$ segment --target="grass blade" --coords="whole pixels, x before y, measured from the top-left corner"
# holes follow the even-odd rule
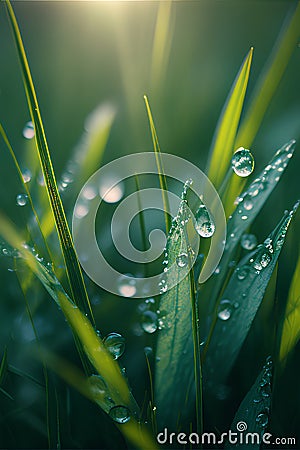
[[[22,75],[31,117],[35,130],[35,135],[40,161],[44,176],[48,195],[56,226],[64,258],[72,296],[75,302],[90,318],[94,324],[94,320],[92,310],[87,294],[81,270],[74,246],[62,203],[58,190],[44,129],[32,78],[21,36],[14,12],[9,0],[6,0],[6,5],[9,19],[12,29],[21,67]]]
[[[244,61],[237,75],[223,109],[216,129],[211,148],[208,168],[207,172],[210,180],[215,186],[216,188],[220,187],[223,180],[233,153],[236,134],[242,110],[252,62],[253,48],[251,48]]]
[[[246,450],[250,448],[253,450],[259,450],[262,436],[264,433],[268,424],[271,404],[271,392],[272,370],[272,362],[270,357],[268,357],[262,370],[251,388],[243,400],[235,416],[230,428],[233,433],[240,432],[236,443],[234,444],[228,440],[225,446],[226,449],[233,449],[237,448]],[[245,423],[247,428],[243,428]],[[240,440],[242,437],[242,443]]]
[[[250,147],[262,122],[265,113],[270,103],[273,96],[276,92],[281,79],[283,75],[293,51],[295,51],[299,37],[300,15],[300,4],[298,3],[293,14],[289,14],[283,26],[277,41],[257,83],[251,99],[249,108],[241,125],[236,140],[237,147],[241,146]]]
[[[292,281],[288,296],[287,304],[284,319],[281,339],[279,355],[279,361],[283,368],[284,367],[288,358],[288,357],[296,345],[300,338],[300,257],[299,257]]]
[[[0,387],[3,382],[7,371],[8,366],[7,359],[7,348],[5,348],[2,358],[0,368]]]
[[[162,196],[164,208],[165,216],[166,232],[169,233],[171,226],[171,220],[169,215],[166,211],[170,211],[168,198],[167,193],[168,192],[167,185],[166,177],[164,173],[163,167],[160,155],[161,150],[160,149],[159,143],[152,115],[148,99],[146,95],[144,95],[144,99],[148,116],[149,123],[153,144],[158,172],[160,187],[162,191]]]
[[[208,348],[204,366],[206,376],[214,385],[218,385],[226,379],[246,338],[254,318],[263,299],[264,294],[274,269],[283,245],[289,224],[298,207],[298,202],[290,212],[285,213],[283,217],[277,226],[262,245],[258,246],[256,250],[241,260],[233,274],[223,294],[224,303],[219,304],[215,315],[208,342]]]
[[[197,343],[197,318],[195,308],[195,288],[192,275],[187,264],[183,267],[177,266],[178,256],[182,254],[191,256],[188,249],[189,232],[185,199],[180,206],[178,215],[174,220],[168,238],[166,250],[166,276],[162,283],[162,292],[167,287],[174,284],[174,280],[178,281],[176,285],[162,294],[160,301],[160,314],[164,316],[163,325],[158,334],[156,355],[157,359],[155,371],[155,394],[154,398],[157,409],[157,420],[159,430],[166,426],[174,430],[189,424],[190,404],[194,406],[193,383],[196,383],[196,408],[198,427],[200,429],[202,420],[201,389],[201,375],[197,356],[198,352]],[[193,346],[193,337],[195,341]]]
[[[212,290],[210,295],[210,299],[211,308],[214,308],[214,304],[224,283],[227,273],[229,263],[233,257],[234,252],[239,242],[242,235],[252,223],[276,186],[280,180],[293,154],[295,147],[295,141],[293,140],[279,149],[265,168],[237,200],[238,204],[235,210],[228,220],[227,229],[226,244],[220,265],[220,272],[217,276],[213,276],[211,280]]]

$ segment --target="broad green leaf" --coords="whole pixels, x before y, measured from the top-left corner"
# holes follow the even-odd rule
[[[300,338],[300,257],[299,257],[292,281],[288,296],[287,304],[284,319],[281,339],[279,357],[280,362],[283,367],[286,362],[289,355],[292,351],[296,345]]]
[[[248,82],[253,52],[253,48],[251,48],[242,65],[237,75],[222,111],[215,133],[210,151],[210,156],[207,174],[210,180],[215,186],[216,188],[220,187],[223,180],[233,153],[236,134],[242,110]]]
[[[233,257],[236,248],[242,236],[253,222],[261,209],[280,180],[293,154],[295,146],[295,141],[291,140],[277,151],[269,163],[253,182],[249,186],[236,200],[237,205],[235,210],[228,220],[227,229],[226,244],[219,268],[219,273],[213,276],[210,282],[211,287],[210,300],[211,308],[214,308],[215,302],[221,288],[224,284],[225,279],[227,275],[228,266]]]
[[[228,438],[225,446],[226,449],[242,449],[246,450],[250,448],[253,450],[259,450],[261,446],[262,437],[268,425],[270,412],[271,402],[272,363],[271,358],[268,356],[266,363],[257,378],[255,382],[241,403],[232,423],[230,429],[233,434],[230,440]]]
[[[45,180],[47,191],[61,246],[64,258],[71,291],[74,301],[90,318],[94,324],[93,314],[86,290],[81,270],[74,246],[57,185],[45,133],[43,124],[31,74],[21,36],[14,12],[9,0],[6,0],[5,4],[7,8],[8,15],[17,49],[23,80],[32,121],[35,129],[35,136],[39,157]]]
[[[198,421],[198,428],[201,428],[201,386],[200,357],[198,361],[199,344],[197,334],[197,317],[195,307],[195,289],[192,274],[189,270],[190,266],[189,258],[191,257],[188,244],[192,231],[189,227],[189,221],[186,209],[187,205],[183,199],[180,206],[178,215],[174,220],[167,241],[165,275],[161,282],[160,315],[162,317],[157,339],[155,376],[155,388],[154,399],[156,408],[158,428],[160,430],[165,426],[175,430],[182,426],[187,426],[190,420],[189,415],[194,404],[194,394],[196,386],[196,409]],[[185,255],[183,263],[181,263],[180,255]]]
[[[7,362],[7,349],[5,348],[2,358],[0,366],[0,387],[3,382],[4,378],[5,377],[8,365]]]
[[[144,95],[144,99],[146,107],[149,123],[153,144],[158,172],[160,187],[162,192],[162,196],[164,208],[165,221],[166,227],[166,232],[168,233],[171,227],[171,220],[168,211],[170,211],[168,198],[167,191],[168,193],[166,177],[164,174],[164,170],[161,159],[160,154],[161,151],[156,130],[148,99],[146,95]]]
[[[265,291],[271,277],[283,245],[288,227],[292,218],[298,207],[298,202],[290,212],[286,212],[277,226],[262,245],[258,246],[256,250],[242,259],[233,273],[220,301],[216,309],[204,366],[206,378],[210,380],[212,386],[219,385],[225,381],[235,361],[248,333],[254,318],[263,299]]]

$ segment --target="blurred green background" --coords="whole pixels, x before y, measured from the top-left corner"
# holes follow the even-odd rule
[[[246,110],[252,89],[270,54],[284,21],[298,2],[292,1],[200,1],[165,2],[22,1],[12,2],[21,29],[40,105],[55,171],[59,178],[83,132],[85,118],[100,103],[109,103],[117,110],[102,163],[132,152],[153,150],[143,98],[147,94],[151,104],[162,150],[186,158],[204,170],[212,137],[222,108],[237,72],[250,47],[254,46],[254,57],[245,104]],[[6,382],[6,390],[15,398],[14,402],[0,395],[0,448],[46,448],[44,395],[43,390],[22,376],[13,375]],[[251,149],[255,157],[257,174],[275,151],[291,138],[300,139],[300,44],[296,44],[289,63]],[[152,344],[153,336],[137,336],[135,325],[137,321],[135,302],[106,295],[89,282],[89,289],[92,293],[98,326],[103,334],[113,331],[121,332],[127,340],[127,351],[122,360],[135,394],[141,405],[148,385],[143,346]],[[42,380],[40,364],[30,358],[30,343],[33,337],[20,290],[8,260],[0,256],[1,273],[0,330],[0,356],[8,344],[9,363]],[[0,4],[0,53],[2,63],[0,73],[0,117],[20,161],[24,161],[27,142],[21,133],[29,117],[18,62],[4,7]],[[65,447],[102,448],[122,448],[122,439],[108,419],[93,406],[53,377],[52,383],[61,393],[60,416],[63,423],[68,423],[63,432],[62,442]],[[40,290],[31,299],[42,343],[70,359],[77,360],[71,334],[56,307],[46,295],[42,300]],[[253,228],[260,241],[270,232],[286,208],[290,208],[299,196],[300,151],[297,147],[292,163]],[[15,198],[21,188],[13,165],[2,141],[0,147],[1,208],[22,230],[28,217],[28,212],[16,206]],[[278,297],[285,297],[298,255],[300,219],[291,228],[279,265]],[[73,202],[65,202],[68,216],[72,214]],[[242,374],[246,387],[248,374]],[[50,419],[55,422],[55,412]]]

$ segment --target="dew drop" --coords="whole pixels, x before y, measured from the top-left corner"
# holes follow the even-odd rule
[[[240,147],[234,154],[231,161],[232,167],[232,168],[237,175],[241,177],[246,177],[250,175],[253,171],[254,169],[254,160],[253,156],[249,150],[242,147]]]
[[[18,206],[25,206],[27,204],[28,200],[28,196],[25,194],[18,194],[16,198],[16,202]]]
[[[261,426],[264,427],[268,424],[269,418],[267,413],[266,412],[262,412],[258,414],[256,418],[256,422]]]
[[[144,348],[144,352],[147,357],[151,356],[153,354],[153,350],[152,347],[148,346],[147,346],[145,347]]]
[[[215,225],[212,218],[205,205],[203,203],[199,208],[195,215],[195,228],[197,232],[201,237],[208,238],[212,237],[215,231]]]
[[[120,424],[122,424],[128,422],[130,419],[130,412],[128,408],[124,406],[120,405],[119,405],[112,407],[109,412],[109,417],[110,415],[111,419]]]
[[[111,333],[105,337],[103,341],[104,344],[107,349],[114,359],[118,359],[124,352],[125,348],[125,340],[123,336],[117,333]]]
[[[158,324],[157,321],[158,317],[156,313],[152,311],[146,311],[142,314],[141,321],[141,326],[144,331],[150,334],[154,333],[157,329],[158,328]]]
[[[219,305],[218,310],[218,316],[220,320],[226,321],[231,317],[232,311],[232,306],[230,301],[228,300],[222,300]]]
[[[186,265],[187,267],[188,261],[188,255],[185,253],[180,253],[176,259],[177,266],[181,268],[185,267]]]
[[[35,133],[34,127],[32,121],[30,121],[26,123],[23,129],[23,133],[22,131],[23,136],[27,139],[32,139],[34,137]]]
[[[31,181],[32,175],[29,169],[26,169],[22,172],[22,176],[24,183],[29,183]]]
[[[237,271],[237,278],[242,281],[243,280],[247,277],[249,272],[249,268],[246,266],[244,267],[238,268]]]
[[[135,279],[130,276],[123,275],[119,278],[118,283],[118,290],[121,295],[125,297],[133,297],[136,293],[136,284]]]
[[[245,199],[243,203],[243,205],[244,209],[248,211],[252,209],[253,208],[253,204],[252,200],[248,199]]]
[[[241,246],[246,250],[253,250],[257,245],[257,240],[255,235],[253,234],[244,234],[241,239]]]

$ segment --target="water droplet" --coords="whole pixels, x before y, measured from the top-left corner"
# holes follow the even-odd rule
[[[34,137],[35,133],[34,127],[32,121],[30,121],[26,123],[24,128],[23,129],[23,136],[27,139],[32,139]]]
[[[130,276],[123,275],[119,278],[118,283],[118,290],[121,295],[125,297],[131,297],[135,295],[136,293],[136,284],[135,279]]]
[[[248,199],[245,199],[243,203],[243,205],[244,209],[248,211],[252,209],[253,208],[253,204],[252,200]]]
[[[125,348],[125,340],[123,336],[117,333],[111,333],[105,337],[103,341],[104,344],[107,349],[113,357],[114,359],[118,359],[124,352]]]
[[[107,390],[107,387],[104,381],[101,376],[97,375],[93,374],[95,375],[91,375],[88,380],[90,387],[92,393],[96,400],[98,395],[99,396],[100,396],[102,400],[103,396]]]
[[[29,169],[26,169],[22,172],[22,176],[24,183],[29,183],[31,181],[32,175]]]
[[[195,215],[195,228],[198,234],[202,237],[207,238],[212,237],[215,231],[215,225],[212,218],[205,205],[203,203],[199,208]]]
[[[268,423],[269,420],[268,413],[263,411],[264,412],[259,413],[256,418],[256,421],[260,426],[265,427]]]
[[[249,271],[249,267],[245,266],[243,267],[237,268],[236,273],[237,271],[237,278],[240,280],[244,280],[248,275]]]
[[[145,355],[149,358],[149,355],[150,357],[153,353],[153,351],[152,347],[146,346],[145,348],[144,346],[144,351]]]
[[[253,234],[244,234],[241,239],[241,246],[246,250],[252,250],[256,247],[257,243],[257,240],[255,235]]]
[[[253,171],[254,169],[254,160],[253,156],[249,150],[242,147],[240,147],[234,154],[231,161],[232,167],[232,168],[237,175],[241,177],[246,177],[250,175]]]
[[[253,266],[257,271],[261,271],[264,268],[268,266],[271,261],[271,254],[268,252],[262,252],[264,253],[259,252],[258,256],[253,262]]]
[[[109,180],[109,182],[105,182],[101,185],[99,189],[99,193],[103,200],[108,203],[115,203],[120,201],[124,194],[124,184],[121,182],[113,186],[113,180]]]
[[[226,321],[231,317],[232,311],[232,306],[230,301],[228,300],[222,300],[219,305],[218,310],[218,316],[220,320]]]
[[[188,263],[188,255],[185,253],[180,253],[176,259],[177,266],[181,268],[185,267]]]
[[[158,320],[157,314],[152,311],[145,311],[142,316],[141,319],[141,326],[145,332],[149,333],[150,334],[154,333],[157,329],[158,327],[157,318]]]
[[[18,194],[16,198],[16,202],[18,206],[25,206],[27,204],[28,200],[28,196],[25,194]]]
[[[119,405],[112,407],[109,412],[109,417],[110,415],[111,419],[120,424],[122,424],[128,422],[130,419],[130,412],[128,408],[124,406],[120,405]]]

